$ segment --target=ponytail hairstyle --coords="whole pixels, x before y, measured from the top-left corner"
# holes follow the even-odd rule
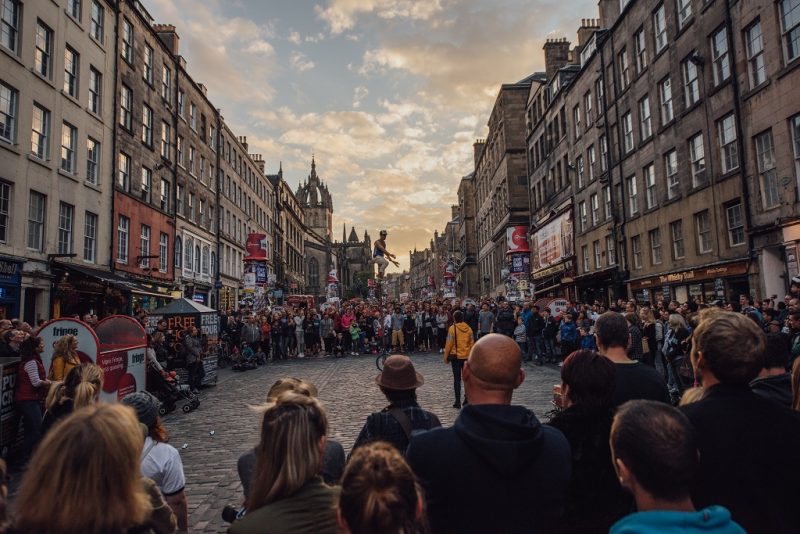
[[[73,411],[89,405],[94,404],[102,389],[103,381],[103,371],[99,366],[93,363],[83,363],[69,371],[63,383],[61,396],[72,399],[73,403]]]
[[[354,450],[343,476],[339,505],[340,519],[351,533],[356,534],[391,532],[409,534],[419,531],[422,511],[424,505],[421,488],[412,470],[397,449],[385,442],[374,442]]]

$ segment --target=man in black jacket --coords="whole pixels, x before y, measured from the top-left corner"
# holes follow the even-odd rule
[[[544,318],[541,316],[539,307],[535,305],[532,308],[532,314],[527,324],[527,330],[529,354],[528,360],[535,356],[535,361],[536,365],[542,365],[543,353],[543,340],[542,336],[545,325]]]
[[[693,333],[692,362],[706,392],[700,401],[686,405],[682,409],[692,423],[695,430],[700,457],[700,470],[692,492],[693,503],[699,508],[715,504],[727,507],[735,521],[751,534],[767,533],[774,534],[797,532],[795,508],[800,500],[800,464],[792,460],[800,449],[800,412],[793,411],[753,393],[748,386],[764,366],[765,335],[754,322],[744,315],[716,310],[701,314],[700,323]]]
[[[450,428],[428,432],[414,437],[407,452],[409,463],[422,482],[428,503],[428,514],[433,532],[547,532],[553,529],[563,512],[566,492],[571,473],[571,452],[567,440],[560,431],[540,423],[533,413],[524,407],[511,405],[513,391],[523,382],[525,374],[521,367],[521,355],[518,345],[510,338],[496,334],[488,334],[477,341],[462,372],[465,389],[470,401]]]
[[[507,300],[503,300],[500,305],[500,308],[497,313],[495,322],[495,326],[497,333],[513,338],[513,332],[516,326],[516,321],[513,310],[511,309]]]

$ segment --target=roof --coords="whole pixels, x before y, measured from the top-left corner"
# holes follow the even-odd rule
[[[217,313],[214,309],[208,307],[201,304],[185,298],[173,300],[170,304],[157,309],[151,312],[152,315],[171,315],[184,314],[207,313]]]

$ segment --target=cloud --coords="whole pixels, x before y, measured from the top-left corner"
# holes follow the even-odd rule
[[[312,69],[315,67],[315,63],[309,59],[306,55],[301,52],[297,51],[293,51],[289,57],[290,64],[294,70],[300,72],[304,72]]]
[[[302,39],[299,33],[295,31],[291,31],[289,36],[288,39],[291,43],[298,45],[302,44]]]
[[[358,15],[373,14],[382,19],[388,19],[403,18],[415,20],[426,20],[442,10],[441,0],[330,0],[327,7],[316,6],[315,11],[318,17],[327,23],[332,34],[339,34],[354,27]]]
[[[354,89],[353,100],[353,108],[359,108],[363,100],[369,93],[368,87],[363,86],[358,86]]]

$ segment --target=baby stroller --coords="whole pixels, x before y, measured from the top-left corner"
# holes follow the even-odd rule
[[[148,389],[152,394],[158,398],[161,403],[159,410],[159,415],[163,416],[175,410],[178,403],[183,403],[181,408],[184,413],[188,413],[197,408],[200,403],[200,397],[192,392],[187,384],[180,384],[175,371],[164,371],[151,362],[148,366]]]
[[[236,361],[231,370],[238,371],[243,371],[252,370],[257,368],[257,357],[253,350],[246,342],[242,342],[238,360]]]

